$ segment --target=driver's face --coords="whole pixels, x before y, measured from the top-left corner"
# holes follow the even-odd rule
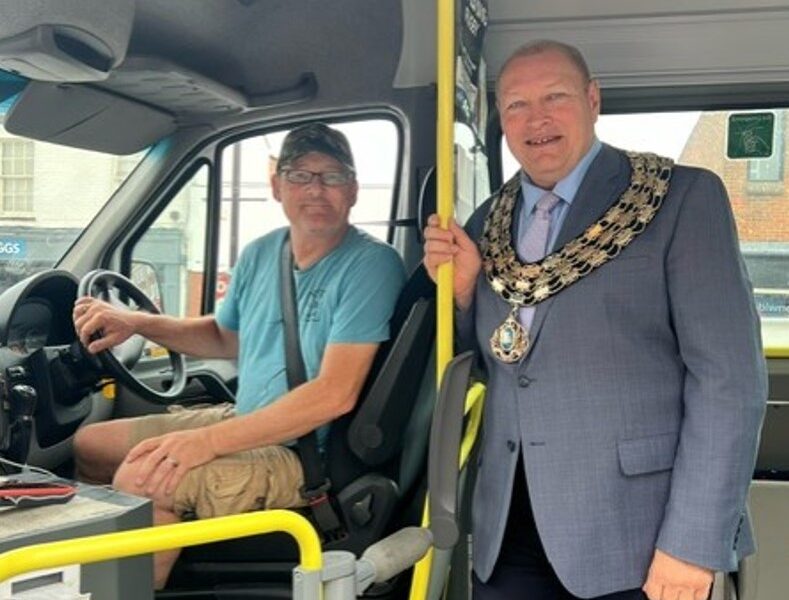
[[[272,178],[272,187],[274,198],[281,202],[292,229],[307,237],[336,239],[344,234],[349,224],[349,212],[356,202],[358,185],[355,179],[351,179],[347,184],[338,186],[328,186],[321,182],[320,177],[313,177],[312,181],[306,184],[290,183],[283,174],[274,174]],[[289,168],[320,173],[346,170],[342,163],[330,156],[317,152],[310,152],[289,164]]]

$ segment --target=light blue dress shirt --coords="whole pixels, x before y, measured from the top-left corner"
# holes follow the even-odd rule
[[[534,185],[526,173],[521,170],[521,187],[523,201],[519,213],[517,235],[522,236],[529,226],[534,216],[535,205],[544,194],[551,191],[558,196],[561,200],[551,212],[551,221],[548,239],[548,248],[552,248],[571,205],[584,178],[592,162],[599,152],[602,146],[601,142],[595,138],[589,150],[570,173],[556,184],[553,190],[546,190]]]

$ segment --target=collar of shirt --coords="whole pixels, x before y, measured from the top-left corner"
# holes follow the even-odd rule
[[[521,169],[521,186],[523,201],[523,212],[527,216],[531,215],[538,200],[548,191],[553,191],[566,205],[571,205],[580,185],[592,162],[599,152],[602,146],[601,142],[595,138],[589,150],[569,174],[557,183],[552,190],[546,190],[533,184],[527,174]]]
[[[517,221],[518,225],[517,231],[519,235],[525,232],[532,217],[535,206],[541,197],[548,191],[553,191],[561,200],[552,212],[549,248],[552,247],[568,209],[572,203],[583,180],[592,162],[602,148],[601,142],[595,138],[591,147],[570,173],[556,184],[552,190],[546,190],[533,184],[527,174],[521,169],[521,182],[522,200]]]

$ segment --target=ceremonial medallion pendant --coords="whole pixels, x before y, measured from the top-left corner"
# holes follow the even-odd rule
[[[529,337],[528,333],[518,320],[518,306],[514,306],[511,312],[501,325],[495,329],[490,339],[490,347],[495,357],[499,360],[506,363],[512,363],[517,362],[527,353],[529,346]]]

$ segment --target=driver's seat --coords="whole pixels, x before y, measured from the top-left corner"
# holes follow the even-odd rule
[[[336,508],[348,534],[346,538],[324,543],[324,550],[349,550],[357,554],[388,533],[408,524],[416,524],[420,518],[423,499],[428,434],[435,392],[435,372],[432,349],[435,331],[434,286],[421,265],[409,279],[399,297],[391,322],[391,338],[379,350],[356,410],[332,425],[327,448],[326,467]],[[289,597],[291,572],[298,556],[295,541],[283,534],[268,534],[184,549],[165,590],[157,594],[157,598],[206,598]]]

